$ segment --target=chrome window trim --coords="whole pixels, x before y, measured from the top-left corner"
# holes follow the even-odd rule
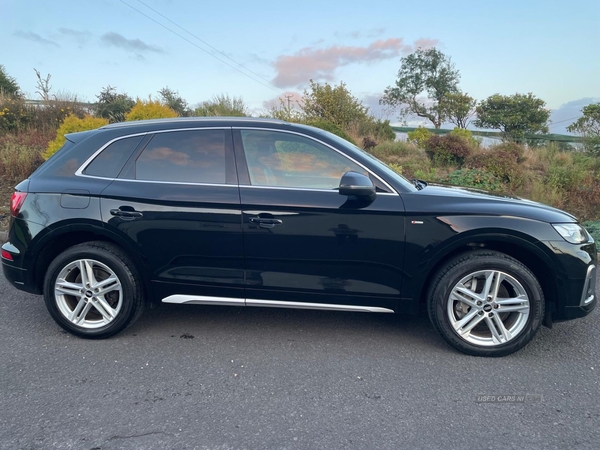
[[[243,185],[239,185],[240,188],[266,189],[287,190],[298,191],[319,192],[323,192],[327,193],[327,192],[339,194],[339,191],[335,189],[329,189],[307,188],[288,187],[282,186],[265,186]],[[376,195],[378,196],[382,195],[391,196],[399,196],[395,193],[381,192],[377,192]]]
[[[161,303],[184,304],[219,305],[228,306],[243,306],[266,307],[301,309],[323,310],[361,312],[394,313],[393,310],[386,308],[369,306],[302,302],[295,302],[268,300],[207,296],[175,294],[162,299]]]
[[[180,128],[151,131],[120,136],[109,141],[102,146],[91,155],[78,169],[75,173],[76,176],[82,176],[90,178],[104,179],[108,179],[112,180],[117,178],[102,177],[83,174],[83,172],[87,167],[103,150],[116,141],[132,137],[141,136],[145,136],[151,134],[156,134],[170,132],[190,131],[209,130],[231,130],[231,126],[216,126],[214,127],[200,127]],[[196,184],[202,184],[201,182]]]
[[[387,193],[377,193],[377,195],[382,194],[391,194],[399,197],[397,190],[379,176],[371,171],[370,169],[350,156],[342,152],[331,145],[311,136],[299,132],[287,130],[260,127],[236,126],[232,126],[232,130],[269,131],[291,134],[300,136],[319,143],[324,146],[329,148],[361,167],[380,181],[393,192]],[[261,186],[260,187],[275,188],[278,186]],[[328,191],[328,189],[314,189],[320,191]],[[251,186],[255,188],[260,186]],[[312,189],[305,189],[308,190],[314,190]],[[304,189],[303,187],[298,189]]]

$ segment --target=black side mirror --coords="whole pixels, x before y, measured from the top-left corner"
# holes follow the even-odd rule
[[[349,171],[344,174],[341,179],[339,187],[339,191],[340,195],[353,196],[358,198],[374,200],[376,195],[376,189],[369,177],[361,173]]]

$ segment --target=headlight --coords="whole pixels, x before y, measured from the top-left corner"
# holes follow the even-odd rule
[[[578,244],[586,242],[590,239],[587,232],[583,227],[576,223],[568,223],[566,224],[553,224],[553,226],[558,233],[568,242],[574,244]]]

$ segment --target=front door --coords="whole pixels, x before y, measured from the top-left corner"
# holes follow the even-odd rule
[[[372,175],[365,168],[329,146],[306,136],[280,131],[249,129],[233,131],[240,182],[240,193],[243,222],[247,305],[335,308],[346,305],[366,306],[376,311],[380,308],[395,309],[400,296],[404,247],[403,200],[394,192],[379,192],[373,202],[355,202],[337,192],[341,177],[347,170]]]

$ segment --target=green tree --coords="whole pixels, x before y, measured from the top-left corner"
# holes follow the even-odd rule
[[[22,94],[19,86],[17,83],[15,78],[8,75],[4,66],[0,64],[0,95],[19,97],[23,95]]]
[[[439,50],[432,48],[427,50],[421,49],[401,59],[401,65],[395,85],[386,87],[380,103],[399,109],[400,117],[405,117],[412,114],[428,119],[438,129],[446,118],[446,111],[441,107],[441,103],[448,94],[458,93],[459,72],[449,58]]]
[[[440,108],[447,121],[451,122],[459,128],[463,129],[467,128],[476,110],[477,101],[466,93],[458,92],[446,94],[440,102]]]
[[[583,115],[572,124],[567,127],[568,132],[579,133],[582,137],[585,150],[595,154],[600,155],[600,102],[585,106],[582,110]]]
[[[98,101],[93,107],[93,109],[95,116],[107,119],[110,123],[121,122],[125,121],[126,114],[132,109],[136,102],[131,97],[124,93],[118,94],[116,91],[116,87],[108,86],[103,88],[99,95],[97,95]]]
[[[225,94],[221,94],[213,97],[212,100],[202,102],[195,110],[194,113],[197,116],[222,116],[245,117],[250,115],[248,106],[245,103],[241,97],[231,97]]]
[[[526,134],[547,133],[549,129],[547,125],[550,115],[550,110],[545,107],[547,103],[531,94],[517,94],[507,96],[495,94],[482,101],[476,109],[477,119],[473,122],[475,126],[481,128],[500,129],[504,140],[521,141]]]
[[[354,97],[342,82],[337,86],[333,86],[327,83],[321,84],[310,80],[310,89],[303,92],[303,101],[300,106],[304,115],[305,121],[315,121],[324,120],[344,129],[350,124],[364,121],[369,119],[368,108],[363,105],[361,101]]]
[[[186,100],[181,97],[178,92],[173,90],[168,87],[165,87],[158,91],[163,103],[167,106],[173,110],[181,117],[185,117],[190,116],[192,112]]]

